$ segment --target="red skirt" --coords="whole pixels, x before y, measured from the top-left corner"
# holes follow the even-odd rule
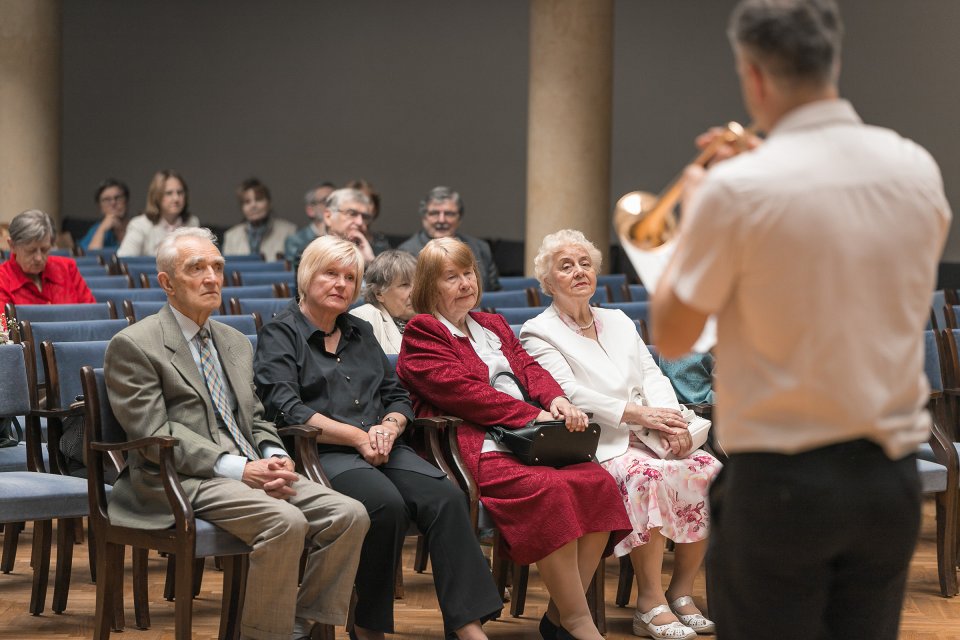
[[[605,555],[611,553],[615,545],[633,530],[618,489],[611,475],[597,463],[583,463],[558,469],[547,466],[528,466],[521,463],[512,455],[499,452],[488,452],[480,455],[478,481],[482,503],[499,529],[507,555],[515,562],[522,564],[534,563],[570,542],[590,533],[612,532]]]

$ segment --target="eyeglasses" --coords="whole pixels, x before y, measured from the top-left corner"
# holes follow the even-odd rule
[[[443,216],[450,219],[454,219],[458,218],[460,214],[459,211],[435,210],[427,210],[425,216],[434,220]]]
[[[362,212],[352,209],[345,209],[340,211],[340,213],[350,218],[361,218],[364,224],[370,224],[374,220],[374,216],[368,213]]]
[[[107,196],[101,197],[99,201],[102,203],[107,203],[111,204],[126,201],[127,197],[122,194],[114,196]]]

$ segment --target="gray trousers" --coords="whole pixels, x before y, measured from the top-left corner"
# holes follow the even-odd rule
[[[196,516],[208,520],[252,546],[241,626],[241,636],[257,640],[289,640],[292,634],[295,616],[329,624],[343,624],[347,617],[354,579],[369,519],[362,503],[302,477],[292,487],[298,492],[288,500],[276,499],[237,480],[225,478],[212,478],[202,482],[193,505]],[[299,561],[306,540],[308,551],[306,568],[299,594],[297,584]]]

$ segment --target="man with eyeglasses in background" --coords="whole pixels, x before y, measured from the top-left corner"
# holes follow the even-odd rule
[[[489,244],[484,240],[458,232],[464,213],[464,206],[459,193],[446,186],[438,186],[433,188],[421,202],[420,207],[423,228],[400,245],[398,249],[417,255],[431,239],[443,237],[455,237],[469,246],[477,260],[480,269],[484,291],[500,290],[499,275]]]
[[[336,236],[354,243],[359,249],[366,263],[369,264],[375,258],[375,252],[367,237],[368,225],[374,220],[373,207],[370,198],[364,193],[358,189],[350,188],[343,188],[333,191],[327,199],[323,215],[323,220],[327,230],[327,234]]]
[[[123,238],[128,220],[127,215],[129,196],[129,189],[126,184],[119,180],[112,178],[107,178],[96,188],[94,200],[99,206],[102,219],[99,223],[94,223],[78,243],[84,250],[95,250],[118,247]]]

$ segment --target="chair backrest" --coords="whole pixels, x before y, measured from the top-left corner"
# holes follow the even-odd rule
[[[216,321],[236,329],[245,335],[256,335],[259,328],[255,317],[252,313],[245,315],[221,315],[216,318]]]
[[[960,319],[960,305],[949,305],[945,305],[942,312],[945,322],[945,326],[940,329],[944,329],[960,328],[960,324],[958,324],[958,319]]]
[[[255,313],[259,314],[263,322],[269,322],[275,315],[288,306],[292,298],[252,298],[234,297],[230,299],[230,313],[236,315]]]
[[[129,288],[133,288],[133,283],[131,279],[128,275],[98,275],[96,276],[83,276],[88,287],[92,289]]]
[[[479,306],[484,309],[496,309],[500,307],[517,307],[530,306],[528,296],[526,291],[513,290],[515,291],[502,291],[484,292],[481,297]]]
[[[79,342],[108,340],[121,330],[130,324],[125,318],[121,320],[102,320],[63,322],[35,322],[25,321],[21,322],[21,337],[23,342],[29,342],[31,346],[37,353],[36,359],[38,376],[43,371],[39,346],[44,342]],[[45,384],[45,376],[38,383]]]
[[[121,273],[129,275],[137,287],[144,287],[142,276],[153,277],[155,278],[157,273],[155,261],[139,264],[133,263],[123,263],[121,267]]]
[[[392,368],[396,369],[396,367],[398,359],[398,354],[386,354],[389,363]]]
[[[88,257],[99,257],[103,263],[108,265],[114,263],[117,247],[110,247],[112,248],[94,249],[84,249],[84,255]]]
[[[116,309],[122,310],[124,300],[132,300],[137,301],[142,300],[167,301],[166,293],[161,289],[98,289],[91,289],[91,291],[98,302],[104,302],[111,301]]]
[[[27,320],[33,322],[41,322],[75,320],[101,320],[117,319],[116,307],[107,302],[87,304],[54,304],[16,305],[7,302],[6,311],[8,318],[14,318],[19,321]]]
[[[274,272],[278,271],[292,273],[286,266],[285,262],[241,261],[235,261],[227,260],[225,269],[225,273],[239,272],[241,273]]]
[[[533,277],[513,276],[501,276],[499,280],[502,290],[506,291],[519,290],[524,290],[530,287],[539,288],[539,283],[537,279]]]
[[[85,278],[97,276],[103,276],[110,275],[109,267],[101,264],[92,264],[88,265],[78,265],[78,270],[81,276]]]
[[[97,265],[104,266],[104,262],[100,256],[96,255],[85,255],[81,256],[70,256],[75,262],[78,268]]]
[[[262,298],[279,297],[277,288],[273,285],[258,285],[256,286],[226,286],[222,287],[221,295],[223,300],[228,300],[231,298]]]
[[[252,286],[265,285],[277,283],[284,284],[289,288],[295,287],[296,283],[296,274],[290,271],[270,271],[258,272],[234,271],[232,275],[232,282],[237,286]]]
[[[103,369],[83,366],[80,373],[82,392],[85,400],[84,411],[84,450],[86,454],[88,479],[88,491],[90,498],[90,517],[92,529],[102,531],[109,523],[106,493],[104,482],[105,455],[89,446],[93,442],[122,442],[126,440],[126,434],[115,417],[111,408],[106,390]]]
[[[945,290],[935,290],[932,295],[931,307],[933,312],[933,317],[934,329],[943,329],[947,327],[946,320],[944,316],[944,306],[946,305],[945,294]]]
[[[928,330],[924,332],[925,342],[925,347],[924,370],[931,388],[931,392],[942,392],[944,388],[939,343],[936,330]]]
[[[621,303],[604,303],[600,305],[602,308],[617,309],[621,310],[629,317],[634,320],[642,320],[649,324],[649,302],[623,302]]]
[[[519,338],[523,325],[524,324],[510,324],[510,327],[516,337]]]
[[[258,339],[258,336],[255,334],[247,334],[246,337],[250,340],[253,350],[256,351]]]
[[[635,301],[637,302],[649,300],[649,293],[644,285],[634,284],[627,284],[622,289],[622,301]]]
[[[103,367],[105,353],[109,340],[79,342],[54,342],[46,341],[42,343],[44,368],[48,382],[47,409],[66,408],[78,399],[77,396],[82,395],[80,371],[83,366]]]
[[[497,313],[501,315],[506,319],[508,324],[521,324],[535,317],[547,309],[547,307],[504,307],[497,309]]]
[[[28,345],[7,343],[0,345],[0,378],[3,382],[3,391],[0,395],[0,417],[4,418],[25,415],[31,411],[35,390],[28,373],[27,359],[30,355]]]
[[[232,265],[239,262],[244,263],[259,263],[264,262],[264,258],[261,254],[257,253],[255,254],[228,254],[223,256],[227,265]]]

